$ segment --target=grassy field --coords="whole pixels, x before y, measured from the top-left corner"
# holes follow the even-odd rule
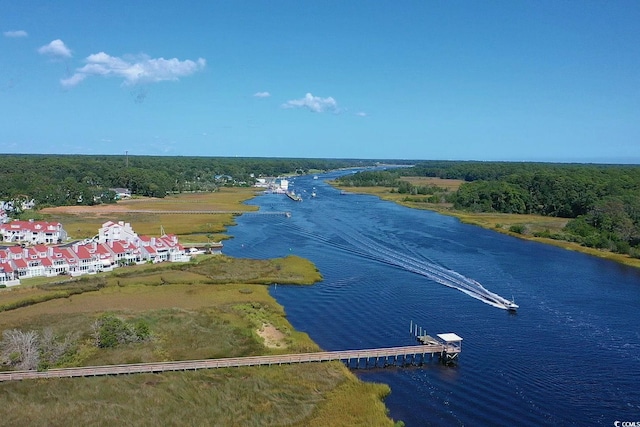
[[[311,262],[294,256],[272,260],[240,260],[223,256],[202,256],[194,263],[146,265],[78,279],[39,281],[0,292],[0,307],[22,300],[33,300],[75,289],[83,291],[66,297],[61,296],[0,312],[0,330],[18,328],[24,331],[52,328],[57,337],[74,332],[78,338],[72,352],[57,366],[77,366],[226,357],[315,351],[319,348],[306,334],[295,331],[287,321],[282,307],[272,299],[263,283],[312,283],[322,278]],[[221,369],[207,371],[0,383],[3,400],[4,425],[214,425],[245,426],[287,425],[308,426],[392,425],[381,399],[389,393],[388,386],[360,382],[340,362],[283,366]],[[106,312],[128,322],[144,321],[150,327],[151,339],[110,348],[96,348],[91,333],[92,323]],[[278,333],[270,344],[261,333],[267,325]]]
[[[52,329],[56,337],[76,336],[76,340],[70,351],[55,366],[76,366],[225,357],[317,351],[318,347],[308,336],[293,329],[287,320],[283,309],[268,293],[266,284],[312,284],[322,278],[312,263],[296,256],[267,260],[236,259],[223,256],[200,256],[186,264],[148,264],[118,269],[112,272],[72,279],[65,277],[26,279],[20,287],[0,290],[0,331],[17,328],[23,331]],[[301,426],[393,426],[381,399],[390,392],[388,386],[361,382],[341,363],[224,369],[192,372],[1,383],[4,413],[3,425],[203,425],[256,426],[282,425]],[[179,234],[181,242],[209,242],[228,238],[225,228],[234,223],[234,213],[190,214],[185,211],[252,211],[256,208],[242,204],[256,194],[254,189],[235,188],[213,193],[184,194],[160,199],[134,199],[107,206],[50,208],[39,212],[45,220],[61,222],[72,238],[93,237],[101,225],[108,220],[129,222],[138,234],[159,235],[161,225],[167,233]],[[112,314],[126,323],[144,322],[150,329],[152,339],[106,348],[96,348],[92,325],[103,314]],[[155,213],[131,212],[140,210],[159,211]],[[179,210],[186,213],[160,213]]]
[[[528,215],[493,213],[474,213],[456,210],[450,205],[429,203],[419,200],[425,198],[420,196],[409,196],[390,191],[393,189],[386,187],[341,187],[336,185],[336,187],[349,192],[373,195],[412,208],[419,209],[432,210],[442,214],[457,217],[461,222],[482,227],[523,239],[544,243],[618,262],[627,265],[640,268],[640,260],[621,254],[586,247],[575,243],[547,238],[535,237],[534,233],[547,231],[553,234],[561,232],[569,219],[563,218],[558,218],[535,215]],[[435,185],[455,192],[464,181],[459,180],[445,180],[437,178],[413,177],[402,177],[407,181],[417,186]],[[516,233],[509,230],[513,226],[523,227],[526,233]]]
[[[435,186],[446,189],[450,191],[457,191],[461,184],[465,182],[464,180],[452,179],[445,179],[434,177],[404,177],[401,179],[410,183],[415,186]]]
[[[203,426],[393,426],[393,422],[379,415],[384,409],[379,397],[388,394],[388,386],[361,383],[339,362],[263,368],[238,368],[178,373],[154,374],[40,381],[36,385],[25,382],[2,384],[3,396],[3,425],[90,425],[94,426],[133,425],[155,426],[178,425]]]
[[[114,205],[80,206],[46,208],[39,211],[44,220],[61,222],[71,238],[81,239],[95,236],[103,223],[110,220],[129,222],[138,234],[155,236],[160,234],[160,226],[164,228],[165,232],[178,235],[183,243],[204,243],[208,241],[219,241],[230,237],[224,233],[229,226],[234,224],[235,213],[195,214],[186,212],[190,211],[250,212],[258,209],[242,203],[256,195],[256,188],[222,188],[214,193],[201,193],[170,195],[162,199],[150,198],[136,198],[121,201]],[[147,213],[131,212],[131,211],[157,211],[158,213]],[[162,212],[185,212],[185,213],[164,213]]]

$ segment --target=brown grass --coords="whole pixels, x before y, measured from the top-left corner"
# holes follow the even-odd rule
[[[461,184],[465,183],[465,180],[451,179],[445,179],[434,177],[402,177],[401,180],[407,181],[413,185],[418,186],[435,186],[446,189],[449,191],[453,192],[457,191]]]
[[[168,196],[162,199],[154,198],[137,198],[120,201],[116,204],[91,206],[65,206],[42,209],[41,213],[50,221],[61,222],[71,238],[80,239],[95,236],[103,223],[109,220],[129,222],[138,234],[147,235],[160,235],[161,225],[166,233],[177,234],[186,242],[197,242],[218,241],[229,237],[223,233],[229,225],[233,225],[236,211],[245,212],[254,211],[258,208],[242,203],[258,194],[254,188],[223,188],[219,191],[211,193],[191,193]],[[230,213],[200,214],[190,214],[186,211],[226,211]],[[149,213],[131,212],[142,210],[157,211],[160,213]],[[163,213],[168,211],[184,211],[186,214]]]

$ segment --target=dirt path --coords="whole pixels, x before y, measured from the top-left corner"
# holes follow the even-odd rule
[[[263,338],[266,347],[271,348],[286,348],[285,335],[271,324],[263,324],[262,328],[257,331],[258,335]]]

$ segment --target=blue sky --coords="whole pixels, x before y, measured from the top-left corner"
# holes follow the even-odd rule
[[[1,1],[0,7],[0,153],[116,154],[272,157],[487,160],[640,163],[640,1],[607,1],[346,1],[342,0],[296,1],[33,1]]]

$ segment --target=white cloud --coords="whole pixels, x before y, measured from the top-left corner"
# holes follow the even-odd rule
[[[66,79],[61,79],[60,81],[62,85],[63,86],[68,88],[76,86],[78,84],[84,80],[87,76],[88,75],[84,74],[77,73]]]
[[[60,80],[63,86],[69,88],[75,86],[90,76],[99,76],[123,78],[123,85],[134,85],[138,83],[151,83],[163,81],[177,81],[181,77],[190,75],[206,67],[206,60],[200,57],[197,61],[187,60],[181,61],[176,58],[169,59],[159,58],[151,58],[145,55],[122,58],[111,56],[103,52],[90,55],[85,59],[86,65],[77,69],[71,77]]]
[[[267,91],[263,91],[265,92],[258,92],[253,95],[254,97],[261,98],[266,98],[271,96],[271,94]]]
[[[313,112],[320,113],[326,111],[338,111],[337,103],[334,98],[330,97],[324,98],[314,96],[310,93],[307,93],[304,98],[291,100],[282,105],[283,108],[305,108]]]
[[[357,111],[356,116],[362,117],[366,117],[368,114],[365,112],[358,112]]]
[[[28,33],[26,31],[22,30],[13,30],[9,31],[2,32],[5,37],[14,38],[28,37]]]
[[[38,50],[39,53],[45,55],[62,58],[70,58],[72,55],[71,50],[66,46],[62,40],[56,39],[51,42],[47,45],[42,46]]]

